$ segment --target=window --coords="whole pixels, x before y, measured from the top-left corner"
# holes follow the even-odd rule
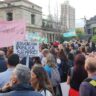
[[[88,31],[88,34],[91,34],[91,29],[88,29],[87,33]]]
[[[35,15],[33,14],[31,14],[31,24],[35,24]]]
[[[13,19],[13,13],[9,12],[8,14],[7,12],[7,19],[8,21],[12,21]]]
[[[45,27],[45,22],[43,20],[42,25],[42,27]]]
[[[34,5],[32,5],[33,10],[34,9]]]

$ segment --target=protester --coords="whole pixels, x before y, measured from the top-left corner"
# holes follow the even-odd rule
[[[70,50],[70,47],[68,43],[65,47],[66,53],[67,54],[69,54]]]
[[[4,72],[2,71],[2,73],[0,73],[0,88],[1,88],[1,92],[10,92],[10,94],[8,93],[7,94],[2,94],[0,96],[4,95],[11,95],[11,93],[12,93],[12,96],[15,94],[16,91],[16,96],[19,94],[22,96],[24,95],[25,96],[28,92],[29,96],[31,95],[31,93],[33,94],[33,87],[35,90],[36,91],[42,94],[43,96],[62,96],[62,93],[61,93],[60,83],[63,83],[66,82],[66,79],[68,84],[70,85],[69,96],[79,96],[79,88],[80,88],[80,95],[83,96],[85,95],[84,92],[82,91],[85,86],[88,86],[88,90],[90,92],[91,89],[94,90],[93,86],[91,86],[91,85],[89,86],[88,84],[91,83],[86,80],[82,83],[83,80],[87,77],[87,72],[88,72],[89,75],[88,75],[88,81],[90,79],[90,74],[92,74],[92,76],[93,76],[91,80],[93,80],[94,81],[95,79],[93,79],[93,77],[95,78],[95,76],[96,75],[95,72],[94,73],[95,75],[93,76],[93,73],[89,71],[89,69],[86,69],[87,70],[87,72],[85,71],[84,66],[85,65],[85,59],[88,58],[89,55],[90,54],[90,56],[93,56],[93,58],[94,58],[93,54],[96,54],[93,51],[92,54],[88,53],[88,51],[86,50],[86,44],[87,44],[87,46],[92,51],[92,50],[95,51],[95,49],[93,48],[95,45],[92,47],[92,42],[89,44],[86,43],[86,41],[83,41],[81,42],[79,40],[72,40],[63,45],[57,42],[54,42],[54,44],[52,43],[51,45],[50,43],[45,44],[44,42],[42,44],[41,43],[39,48],[40,54],[38,54],[39,57],[31,57],[29,58],[29,66],[28,66],[30,69],[32,69],[31,76],[31,82],[30,81],[28,78],[27,82],[25,82],[26,84],[23,83],[23,81],[21,79],[23,75],[25,74],[25,77],[23,78],[25,80],[30,75],[30,72],[28,73],[29,68],[27,71],[26,68],[24,67],[24,65],[26,65],[26,57],[24,57],[20,62],[21,64],[23,64],[23,66],[22,65],[17,65],[19,63],[19,56],[15,54],[13,54],[13,47],[10,47],[8,48],[8,51],[7,51],[8,63],[5,62],[5,55],[4,52],[3,53],[0,51],[0,64],[1,64],[0,70],[2,70],[3,68],[6,65],[8,69],[4,69]],[[4,60],[5,64],[3,64],[3,62],[1,62],[2,61],[2,58],[1,57],[4,57],[3,60]],[[18,76],[16,75],[21,74],[21,77],[20,78],[17,78]],[[11,75],[12,75],[12,82],[10,82]],[[17,86],[18,85],[17,82],[19,82],[20,83],[20,86]],[[16,65],[20,67],[16,67],[16,69],[15,69],[15,67]],[[13,72],[14,69],[16,70],[15,73]],[[89,87],[91,86],[92,87],[91,89]],[[29,84],[33,86],[29,86]],[[38,96],[38,95],[34,95],[34,96]],[[2,66],[2,63],[4,66]],[[25,68],[25,69],[22,69],[22,68]],[[80,87],[80,84],[81,84],[81,87]],[[19,89],[20,89],[20,92],[19,92]],[[13,91],[13,92],[10,92],[10,91]],[[39,96],[42,96],[39,94]],[[18,81],[21,80],[20,82]],[[28,85],[27,87],[26,84]],[[85,58],[85,56],[87,57]],[[18,71],[17,73],[16,71]],[[16,76],[16,78],[14,78]],[[14,83],[13,81],[15,81]],[[87,83],[87,85],[85,83]],[[14,86],[16,87],[14,88]],[[86,89],[84,89],[86,91]],[[26,92],[24,92],[26,90]],[[53,90],[55,91],[53,92]],[[23,94],[23,92],[25,93]],[[95,93],[93,92],[93,94]],[[7,90],[4,90],[7,89]],[[38,94],[38,93],[35,93]],[[22,66],[22,68],[21,67]],[[22,93],[21,92],[22,91]]]
[[[0,88],[4,86],[6,83],[10,81],[10,78],[15,67],[19,62],[19,56],[17,54],[13,54],[8,58],[8,62],[7,67],[8,69],[5,71],[1,73],[0,74]]]
[[[6,56],[7,54],[7,47],[2,47],[4,48],[0,48],[0,51],[3,51]]]
[[[39,56],[42,61],[43,56],[42,52],[44,48],[44,47],[41,43],[39,46]]]
[[[86,47],[84,46],[83,46],[81,48],[81,52],[85,57],[87,53]]]
[[[74,62],[74,67],[70,68],[69,73],[68,71],[67,83],[70,84],[70,88],[71,87],[69,91],[69,96],[79,96],[79,88],[82,81],[87,77],[87,73],[84,68],[85,60],[85,56],[81,54],[77,54],[79,55],[76,55]]]
[[[3,72],[7,70],[7,65],[6,67],[7,59],[5,56],[5,53],[2,51],[0,51],[0,72]]]
[[[7,50],[7,57],[10,57],[13,53],[13,47],[8,47]]]
[[[73,67],[74,63],[74,55],[71,53],[69,53],[68,56],[68,63],[69,67]]]
[[[52,86],[50,80],[49,80],[47,72],[45,71],[43,67],[40,67],[36,66],[32,68],[32,73],[31,74],[32,80],[31,80],[33,88],[37,91],[41,93],[43,96],[54,96],[54,94]]]
[[[43,66],[47,65],[46,64],[46,56],[50,53],[48,49],[43,49],[42,51],[43,57],[41,61]]]
[[[50,79],[53,86],[53,87],[55,94],[57,94],[56,91],[56,90],[59,86],[61,80],[59,72],[56,64],[54,56],[50,53],[50,54],[47,55],[46,60],[47,61],[45,66],[44,67],[44,68],[48,74]]]
[[[35,57],[33,58],[34,66],[38,66],[42,67],[42,65],[40,57]]]
[[[50,52],[54,57],[56,61],[57,54],[56,51],[56,48],[54,48],[53,44],[50,49]]]
[[[59,66],[58,67],[60,74],[61,78],[61,82],[65,82],[67,78],[68,66],[69,68],[68,63],[68,59],[66,55],[65,54],[64,49],[59,49],[58,56],[58,60],[59,58],[61,63],[57,65]]]
[[[96,57],[88,57],[86,60],[85,64],[85,68],[88,74],[88,78],[84,80],[80,86],[80,91],[79,89],[80,95],[81,96],[96,96]]]
[[[0,96],[43,96],[41,94],[34,91],[30,84],[31,77],[31,73],[29,67],[28,69],[25,65],[19,64],[18,64],[14,70],[12,75],[11,80],[9,84],[10,87],[9,87],[11,91],[7,93],[4,93],[0,94]]]
[[[95,43],[91,41],[90,41],[89,45],[91,53],[93,51],[95,51]]]
[[[74,55],[82,54],[81,49],[79,48],[76,50],[76,54]]]
[[[76,52],[75,51],[73,47],[71,45],[70,47],[70,53],[74,55],[75,55]]]

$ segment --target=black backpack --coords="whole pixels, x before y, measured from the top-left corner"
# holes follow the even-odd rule
[[[90,79],[92,78],[88,78],[84,80],[84,81],[89,83],[92,87],[96,88],[96,80]]]

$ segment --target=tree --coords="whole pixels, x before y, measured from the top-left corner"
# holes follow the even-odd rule
[[[77,36],[79,37],[83,35],[84,35],[84,29],[82,28],[77,28],[76,31]]]
[[[95,35],[93,36],[92,37],[92,41],[96,43],[96,35]]]

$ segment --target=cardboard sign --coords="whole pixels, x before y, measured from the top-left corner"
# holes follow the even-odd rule
[[[39,43],[27,42],[28,41],[24,42],[16,42],[15,46],[14,47],[14,53],[18,54],[21,58],[29,56],[30,57],[35,57],[39,56]]]

